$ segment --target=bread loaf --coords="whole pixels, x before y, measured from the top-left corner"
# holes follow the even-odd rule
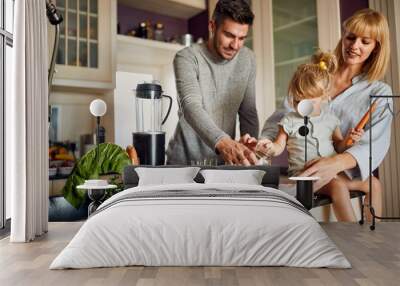
[[[372,104],[368,110],[363,116],[356,126],[355,129],[356,130],[364,129],[364,128],[369,121],[370,117],[370,113],[371,114],[376,110],[377,106],[377,100],[375,100]],[[346,147],[348,147],[352,145],[354,143],[352,139],[350,138],[348,138],[346,142]]]
[[[128,145],[126,149],[126,153],[127,152],[129,157],[130,157],[132,164],[133,165],[139,165],[140,163],[136,150],[133,146],[129,145]]]

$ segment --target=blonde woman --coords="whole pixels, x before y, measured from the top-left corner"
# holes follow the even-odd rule
[[[289,103],[292,108],[296,110],[299,103],[303,100],[309,100],[313,105],[313,111],[310,115],[310,133],[307,139],[308,151],[308,159],[313,160],[322,157],[328,157],[336,155],[338,153],[342,153],[350,147],[347,143],[349,138],[354,142],[359,142],[365,131],[351,128],[344,139],[340,127],[340,119],[332,112],[328,108],[324,108],[328,98],[328,94],[337,65],[336,57],[333,54],[319,52],[312,57],[312,62],[300,65],[294,74],[289,84]],[[304,124],[304,118],[296,111],[293,111],[286,114],[278,124],[279,128],[278,134],[273,142],[266,138],[258,141],[256,149],[260,152],[270,156],[278,156],[287,148],[289,165],[288,172],[290,176],[296,176],[303,172],[305,163],[304,158],[305,151],[304,138],[300,131],[301,128]],[[368,181],[362,181],[358,179],[351,180],[344,174],[340,174],[336,178],[332,179],[329,183],[321,188],[319,192],[331,192],[335,213],[338,208],[336,197],[344,184],[350,190],[368,191]],[[341,212],[335,214],[340,218]]]
[[[343,35],[335,50],[338,61],[338,69],[333,75],[331,87],[329,91],[330,102],[328,107],[341,120],[340,127],[342,134],[347,134],[348,130],[355,127],[362,116],[369,108],[370,95],[392,95],[391,87],[381,81],[387,69],[390,55],[389,30],[386,18],[379,12],[369,9],[365,9],[357,12],[343,23]],[[315,189],[330,196],[333,201],[333,205],[336,216],[339,221],[355,221],[356,217],[350,201],[349,189],[346,184],[340,184],[339,188],[332,189],[326,188],[321,189],[339,174],[344,172],[351,178],[359,178],[363,181],[367,180],[369,176],[369,125],[365,129],[365,133],[361,140],[348,149],[343,153],[316,159],[308,162],[302,176],[316,176],[322,178],[315,184]],[[378,100],[378,107],[372,116],[373,130],[372,144],[374,147],[372,157],[372,168],[375,169],[380,165],[389,149],[392,115],[388,107],[392,108],[392,101],[383,98]],[[279,110],[265,122],[261,137],[273,140],[278,132],[277,123],[290,109],[286,101],[285,111]],[[372,184],[373,197],[372,204],[378,217],[382,215],[382,188],[378,178],[372,177]],[[368,204],[369,200],[368,190],[365,190],[366,194],[365,203]]]

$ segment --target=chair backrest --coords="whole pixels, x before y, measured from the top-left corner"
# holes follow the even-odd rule
[[[212,169],[235,170],[245,170],[252,169],[263,170],[266,172],[262,180],[262,185],[269,187],[278,188],[279,185],[280,167],[276,166],[266,166],[262,165],[258,166],[236,166],[223,165],[219,166],[196,166],[202,169]],[[138,186],[139,178],[134,168],[140,167],[153,168],[176,168],[189,167],[185,165],[171,165],[153,166],[143,165],[135,166],[131,165],[124,168],[123,177],[124,189]],[[199,171],[194,180],[198,183],[204,183],[204,179]]]

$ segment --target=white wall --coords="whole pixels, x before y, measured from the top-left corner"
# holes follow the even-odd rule
[[[171,110],[169,116],[167,120],[163,126],[163,129],[166,133],[166,147],[173,135],[178,122],[178,108],[177,95],[175,79],[172,63],[171,65],[167,65],[163,67],[162,72],[161,81],[163,88],[164,94],[168,95],[172,97],[172,105]],[[164,99],[165,100],[163,106],[164,111],[163,114],[166,114],[168,106],[168,101]]]

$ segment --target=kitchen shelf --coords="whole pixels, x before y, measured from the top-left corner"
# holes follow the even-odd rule
[[[68,40],[75,40],[75,41],[79,39],[79,41],[84,42],[94,43],[98,43],[98,40],[94,39],[91,39],[87,40],[87,38],[78,37],[74,36],[68,36]],[[65,35],[60,35],[60,39],[65,39]]]
[[[164,50],[178,51],[184,47],[183,45],[177,43],[173,43],[158,41],[155,40],[136,37],[123,35],[117,35],[117,40],[118,42],[130,44],[135,45],[152,48]]]
[[[49,180],[51,181],[56,180],[64,180],[69,179],[67,178],[71,175],[69,175],[55,174],[57,175],[49,176]]]
[[[284,31],[293,27],[295,27],[302,24],[317,20],[317,17],[314,15],[312,16],[301,19],[297,21],[294,21],[284,25],[278,27],[274,29],[274,32],[279,32]]]
[[[303,62],[304,61],[309,60],[311,55],[306,55],[306,56],[295,58],[289,60],[277,62],[275,65],[275,67],[280,67],[290,65],[297,63]]]
[[[110,82],[95,81],[89,80],[66,79],[62,79],[54,78],[53,83],[52,91],[82,92],[100,94],[107,92],[114,89],[114,85]],[[82,67],[76,67],[83,72],[88,72],[92,68]]]
[[[159,65],[165,65],[171,63],[176,53],[177,52],[185,47],[180,44],[170,43],[146,39],[139,38],[130,36],[121,35],[117,35],[117,47],[116,51],[117,59],[117,63],[138,64],[148,64],[153,65],[155,62]]]
[[[147,11],[152,12],[157,11],[157,13],[178,18],[184,19],[188,19],[206,10],[207,6],[205,0],[145,0],[147,1],[139,0],[118,0],[118,4],[122,4],[133,8]]]

